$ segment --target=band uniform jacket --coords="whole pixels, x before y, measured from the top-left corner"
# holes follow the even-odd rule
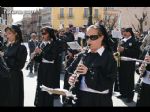
[[[29,40],[28,45],[29,46],[30,54],[34,52],[35,49],[38,45],[38,41],[37,40],[33,41],[34,40]]]
[[[128,98],[131,98],[132,99],[134,95],[134,91],[133,93],[134,87],[134,79],[135,65],[135,61],[125,61],[121,60],[120,62],[119,73],[119,81],[120,93],[124,96]],[[138,58],[139,50],[139,48],[136,41],[134,37],[131,37],[131,38],[126,41],[127,42],[122,42],[122,45],[120,46],[124,47],[124,51],[119,54],[122,56],[133,58]]]
[[[35,106],[53,106],[53,95],[49,95],[48,93],[41,91],[40,87],[42,84],[48,87],[53,88],[59,88],[60,77],[58,77],[58,64],[60,61],[58,62],[57,60],[59,56],[59,51],[58,46],[56,41],[52,41],[49,45],[49,43],[42,49],[42,53],[38,55],[33,59],[38,62],[39,62],[39,66],[37,80],[37,87],[35,99],[35,103],[34,101]],[[42,60],[43,58],[48,61],[50,61],[53,63],[43,63]]]
[[[3,88],[7,87],[6,88],[8,93],[5,93],[5,95],[9,94],[7,95],[9,96],[3,97],[8,100],[6,101],[7,105],[5,106],[24,106],[24,89],[23,78],[23,74],[22,70],[25,64],[27,56],[27,50],[25,46],[20,43],[17,42],[13,44],[8,46],[8,49],[7,47],[4,53],[4,58],[8,67],[9,69],[10,67],[10,75],[11,75],[7,81],[8,83],[6,84],[6,81],[5,83],[6,85],[2,85],[4,86]]]
[[[69,80],[70,75],[74,72],[82,56],[83,58],[84,56],[83,60],[83,64],[88,67],[88,71],[86,75],[85,73],[85,82],[89,88],[99,91],[103,91],[109,89],[109,90],[112,89],[116,76],[117,69],[117,65],[115,60],[111,52],[110,52],[106,49],[105,49],[101,56],[97,53],[86,53],[86,55],[82,54],[79,54],[77,58],[71,64],[66,70],[66,76],[68,76],[67,80],[68,78]],[[73,93],[77,94],[77,98],[78,97],[78,93],[80,86],[82,75],[79,76],[79,81],[77,82],[73,91]],[[69,84],[68,83],[64,83],[64,88],[67,89],[69,88]]]

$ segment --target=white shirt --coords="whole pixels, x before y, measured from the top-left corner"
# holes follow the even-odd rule
[[[82,76],[81,83],[80,90],[94,93],[105,94],[109,93],[109,90],[108,89],[103,91],[99,91],[92,89],[88,87],[87,86],[85,82],[85,76]],[[105,49],[103,46],[97,50],[97,53],[101,56]],[[90,52],[91,52],[91,50],[87,51]]]
[[[142,80],[145,84],[149,84],[150,86],[150,71],[146,71],[146,75],[142,78]]]
[[[102,45],[101,49],[100,47],[96,52],[101,56],[105,49]],[[90,50],[89,48],[88,53],[91,52],[91,48]]]
[[[40,43],[40,48],[43,43],[45,46],[49,43],[50,44],[52,42],[48,41],[42,41],[41,45]]]
[[[133,36],[129,36],[131,37],[125,38],[122,40],[125,42],[131,38]]]

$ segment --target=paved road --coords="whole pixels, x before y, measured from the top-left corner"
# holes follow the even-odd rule
[[[32,75],[28,73],[30,72],[24,68],[23,70],[24,76],[24,85],[25,97],[24,106],[27,107],[34,107],[34,100],[35,96],[36,84],[37,76],[36,74]],[[137,100],[137,95],[135,92],[134,101],[135,102],[130,103],[126,103],[122,100],[118,99],[116,96],[120,94],[116,92],[113,95],[112,100],[113,98],[113,105],[116,107],[133,107],[135,106],[136,98]],[[57,99],[56,101],[55,99],[54,106],[56,107],[60,107],[63,105],[59,102],[61,101]],[[63,86],[63,75],[62,73],[60,79],[61,89]],[[138,77],[135,73],[135,79],[137,82]],[[29,60],[29,56],[28,55],[27,60]],[[28,62],[26,62],[25,68],[26,66]]]

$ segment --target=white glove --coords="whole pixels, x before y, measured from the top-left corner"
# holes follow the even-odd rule
[[[4,56],[4,52],[0,51],[0,57],[3,57]]]
[[[147,67],[143,64],[140,64],[142,65],[139,67],[139,72],[142,76],[144,72],[145,72],[146,68]]]

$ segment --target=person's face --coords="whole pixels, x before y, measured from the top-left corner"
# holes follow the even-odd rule
[[[8,41],[11,42],[15,41],[17,33],[12,31],[8,29],[9,30],[6,30],[5,34],[7,38]]]
[[[66,32],[69,32],[69,28],[66,28]]]
[[[126,37],[126,32],[124,30],[122,33],[123,38],[124,37]]]
[[[127,38],[131,36],[131,33],[129,32],[125,32],[125,37]]]
[[[99,49],[102,45],[102,41],[104,37],[103,35],[99,35],[98,30],[93,28],[88,28],[90,29],[87,29],[86,35],[87,37],[90,36],[88,37],[92,36],[90,37],[94,36],[92,37],[96,36],[94,37],[98,36],[99,37],[94,39],[90,38],[87,40],[87,45],[88,43],[90,50],[91,48],[91,52],[94,52]]]
[[[62,36],[64,35],[64,31],[60,31],[59,35]]]
[[[44,41],[48,41],[49,40],[49,36],[48,31],[47,33],[44,29],[42,32],[42,36]]]
[[[31,36],[34,41],[36,38],[36,34],[32,34]]]

